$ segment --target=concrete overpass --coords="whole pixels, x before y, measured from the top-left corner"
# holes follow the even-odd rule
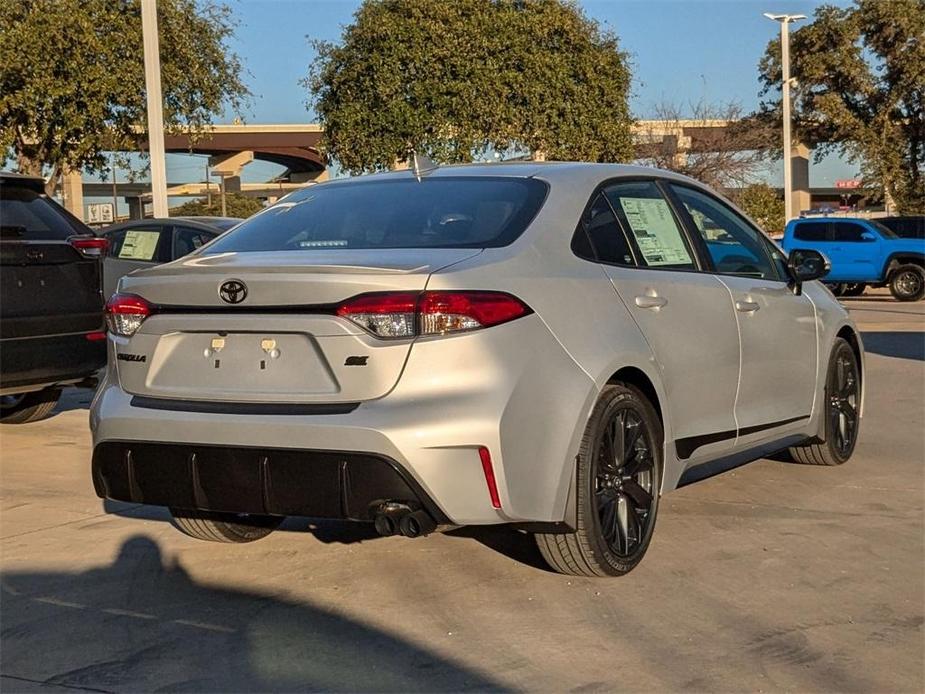
[[[189,153],[209,155],[211,173],[222,178],[228,190],[264,198],[274,198],[309,182],[326,180],[327,176],[324,159],[318,147],[324,130],[317,124],[224,124],[212,126],[199,134],[178,133],[165,135],[165,149],[172,153]],[[638,120],[632,129],[638,157],[643,157],[654,146],[667,149],[679,163],[690,153],[709,151],[718,146],[731,121],[696,119],[692,120]],[[84,217],[83,195],[108,196],[112,194],[112,184],[83,183],[78,172],[64,177],[64,197],[66,206],[79,217]],[[808,209],[811,205],[809,182],[809,149],[802,145],[796,145],[793,150],[793,177],[795,210]],[[241,184],[242,168],[255,159],[272,162],[286,167],[286,172],[276,180],[261,184]],[[140,213],[149,188],[141,184],[118,184],[117,195],[127,198],[133,216]],[[208,183],[196,184],[175,184],[169,187],[168,196],[206,195]],[[147,146],[143,131],[139,129],[139,149],[144,150]],[[212,191],[217,190],[217,184],[212,184]]]

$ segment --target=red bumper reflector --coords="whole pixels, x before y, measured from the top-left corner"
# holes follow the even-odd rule
[[[481,447],[478,449],[492,505],[496,509],[501,509],[501,504],[491,458],[489,450],[485,447]]]
[[[95,331],[86,334],[85,337],[88,341],[101,341],[106,339],[106,332],[102,331]]]

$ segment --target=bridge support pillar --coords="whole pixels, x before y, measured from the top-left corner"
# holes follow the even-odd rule
[[[801,211],[811,209],[812,205],[810,189],[809,172],[809,148],[801,143],[794,143],[791,148],[791,164],[793,195],[793,215],[798,216]]]
[[[128,205],[129,211],[129,219],[133,220],[142,219],[144,218],[144,200],[139,196],[128,196],[124,198]]]
[[[213,176],[220,176],[224,181],[225,192],[241,192],[241,175],[243,167],[254,160],[254,151],[243,151],[231,154],[214,156],[209,157],[209,165]]]
[[[64,175],[62,180],[63,198],[65,208],[79,219],[84,220],[83,187],[82,176],[80,171],[68,170]]]

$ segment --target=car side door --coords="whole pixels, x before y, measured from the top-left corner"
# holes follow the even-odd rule
[[[830,257],[833,266],[830,278],[860,281],[875,281],[879,279],[882,251],[882,241],[879,235],[870,230],[861,223],[850,221],[832,220],[830,224],[831,246],[837,257],[837,262]]]
[[[600,189],[586,212],[584,224],[598,258],[616,292],[639,327],[654,354],[667,397],[665,404],[678,458],[690,464],[720,456],[732,448],[735,437],[734,405],[739,372],[739,345],[735,317],[727,288],[714,276],[700,272],[700,262],[668,200],[655,180],[619,180]]]
[[[813,411],[817,379],[817,317],[812,300],[805,294],[796,295],[790,286],[783,255],[757,228],[725,202],[701,189],[673,182],[670,187],[677,199],[686,223],[707,250],[712,272],[728,289],[733,301],[741,344],[742,363],[735,409],[740,446],[777,436],[783,428],[805,425]]]
[[[104,296],[108,299],[116,290],[120,278],[135,270],[150,267],[163,262],[170,249],[172,226],[139,223],[137,226],[133,225],[110,233],[106,235],[110,242],[109,251],[103,263],[104,277]]]

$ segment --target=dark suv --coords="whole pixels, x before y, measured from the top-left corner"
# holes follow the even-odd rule
[[[101,258],[108,242],[95,236],[88,227],[45,195],[43,179],[0,172],[0,343],[0,420],[4,423],[22,423],[44,418],[54,409],[62,386],[89,381],[106,362],[106,345],[102,311]]]

